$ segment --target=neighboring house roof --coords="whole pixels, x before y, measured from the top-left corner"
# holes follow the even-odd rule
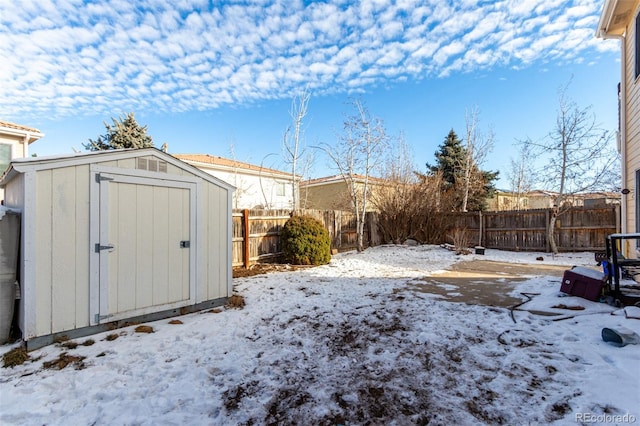
[[[267,174],[273,177],[277,177],[291,180],[293,175],[290,173],[270,168],[255,165],[235,160],[207,154],[173,154],[173,156],[181,160],[189,163],[195,166],[201,166],[231,172],[240,171],[256,175]]]
[[[582,194],[585,198],[592,198],[590,199],[597,198],[621,198],[621,193],[617,192],[598,191],[600,192],[593,192]]]
[[[638,0],[606,0],[604,5],[602,11],[596,33],[596,36],[602,38],[622,36],[626,30],[627,23],[631,20],[638,5]]]
[[[306,187],[338,183],[344,182],[345,178],[341,175],[335,175],[307,180],[300,183],[301,186],[308,186]],[[369,183],[385,184],[389,182],[387,180],[375,177],[369,176]],[[366,176],[362,175],[355,174],[354,177],[356,182],[364,182]]]
[[[27,137],[29,144],[34,142],[43,137],[45,135],[37,129],[30,127],[13,123],[11,122],[0,120],[0,134],[8,134],[23,137]]]

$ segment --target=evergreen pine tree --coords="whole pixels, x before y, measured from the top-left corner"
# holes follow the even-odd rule
[[[460,177],[464,160],[465,154],[464,148],[461,141],[452,128],[444,141],[439,150],[435,152],[436,161],[435,165],[426,164],[428,170],[432,173],[441,172],[446,188],[443,189],[453,188]]]
[[[105,122],[104,124],[107,130],[106,134],[100,136],[95,140],[89,139],[88,143],[84,145],[85,149],[92,151],[119,149],[127,149],[131,148],[136,149],[140,148],[153,147],[152,137],[147,134],[147,126],[140,126],[135,119],[133,111],[124,117],[117,120],[112,118],[113,125],[110,125]]]
[[[462,195],[459,190],[461,189],[464,177],[464,168],[466,153],[466,148],[453,129],[451,129],[443,143],[435,153],[436,161],[435,165],[426,164],[428,171],[432,174],[439,172],[442,174],[443,182],[442,191],[450,193],[453,199],[456,210],[461,210],[462,202]],[[486,200],[495,190],[493,182],[498,178],[498,172],[482,171],[477,164],[472,164],[470,174],[474,183],[470,189],[471,189],[467,202],[467,211],[472,211],[485,210],[487,206]]]

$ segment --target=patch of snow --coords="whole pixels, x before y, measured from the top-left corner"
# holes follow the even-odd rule
[[[626,318],[623,310],[559,293],[559,277],[537,276],[514,283],[513,295],[535,294],[512,314],[508,309],[449,302],[427,294],[406,290],[410,282],[446,268],[461,260],[479,259],[518,263],[534,263],[542,255],[546,264],[594,266],[593,253],[565,254],[553,257],[545,253],[518,253],[488,250],[482,255],[459,256],[436,246],[386,246],[335,255],[329,265],[288,272],[278,272],[234,280],[236,292],[245,298],[245,308],[183,315],[176,326],[166,320],[148,323],[156,332],[149,334],[135,333],[133,326],[89,337],[96,343],[67,350],[55,344],[29,353],[32,361],[0,371],[0,423],[9,425],[126,424],[392,424],[573,424],[581,419],[612,420],[626,416],[640,422],[640,344],[615,347],[601,340],[602,327],[624,327],[640,334],[640,320]],[[62,352],[86,358],[61,370],[44,369],[42,363],[60,358]],[[543,316],[531,312],[560,310],[551,307],[561,304],[582,306],[582,311],[562,311],[560,316]],[[4,345],[0,349],[4,354],[17,345]]]

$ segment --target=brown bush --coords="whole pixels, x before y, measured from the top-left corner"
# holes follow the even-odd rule
[[[416,174],[411,177],[401,178],[387,178],[391,183],[378,189],[372,194],[371,201],[379,212],[378,225],[383,241],[391,243],[400,244],[410,238],[422,243],[436,244],[444,241],[444,230],[451,226],[451,217],[447,213],[451,211],[453,199],[452,195],[441,190],[442,184],[442,179],[440,175],[431,176]]]

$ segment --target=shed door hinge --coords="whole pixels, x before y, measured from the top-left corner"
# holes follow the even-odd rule
[[[95,251],[96,253],[100,253],[103,250],[112,250],[114,249],[114,245],[102,245],[98,243],[96,243],[95,246]]]
[[[99,323],[102,320],[107,319],[114,316],[111,314],[105,315],[95,314],[94,321],[95,323]]]
[[[96,173],[95,178],[95,179],[97,183],[101,183],[103,181],[110,181],[114,180],[114,178],[105,176],[99,173]]]

